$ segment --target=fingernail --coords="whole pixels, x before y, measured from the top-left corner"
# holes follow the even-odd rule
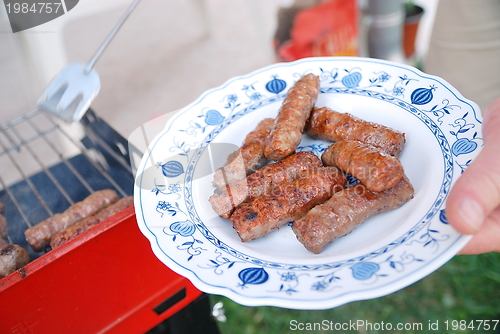
[[[484,214],[481,206],[475,201],[471,199],[465,199],[461,204],[459,208],[459,213],[463,220],[475,231],[479,230],[483,222],[484,218]]]

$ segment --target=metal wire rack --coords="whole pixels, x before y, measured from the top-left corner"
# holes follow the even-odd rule
[[[130,164],[130,158],[128,150],[128,142],[90,110],[79,123],[65,124],[48,113],[41,111],[35,111],[0,126],[0,200],[5,208],[3,213],[8,223],[8,242],[18,244],[27,249],[32,260],[44,253],[34,253],[24,239],[24,230],[57,213],[62,212],[71,205],[81,200],[94,191],[106,188],[114,189],[122,196],[132,195],[134,179]]]
[[[51,114],[35,111],[0,126],[0,201],[4,206],[3,214],[8,222],[8,241],[25,247],[33,261],[0,281],[0,312],[13,315],[0,323],[1,332],[31,332],[31,325],[35,330],[103,332],[121,333],[125,331],[156,333],[220,333],[211,315],[208,297],[191,285],[188,280],[170,270],[153,255],[149,243],[139,231],[132,208],[128,208],[93,229],[87,238],[81,238],[56,249],[35,253],[25,240],[24,230],[57,213],[62,212],[94,191],[107,188],[115,189],[122,197],[132,195],[134,184],[133,157],[142,156],[139,150],[121,136],[90,109],[79,123],[63,124]],[[97,315],[88,320],[89,312]]]

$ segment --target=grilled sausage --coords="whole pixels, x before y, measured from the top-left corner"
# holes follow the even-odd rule
[[[334,142],[340,140],[355,140],[375,146],[388,154],[396,157],[400,154],[405,142],[405,134],[400,132],[379,124],[366,121],[349,114],[336,112],[326,107],[314,109],[305,130],[312,136],[320,138],[324,140]]]
[[[268,118],[261,121],[254,130],[249,133],[245,138],[240,149],[234,152],[228,156],[228,160],[225,166],[217,170],[214,175],[213,186],[221,190],[225,189],[226,185],[245,178],[248,175],[254,172],[265,162],[264,151],[264,143],[270,132],[274,123],[274,119]]]
[[[0,279],[5,277],[10,274],[16,270],[21,268],[28,263],[29,263],[30,259],[29,255],[26,250],[22,247],[18,245],[14,244],[8,244],[0,249]]]
[[[53,235],[50,241],[50,245],[53,249],[63,244],[77,236],[89,230],[94,226],[117,213],[123,210],[133,204],[133,197],[129,196],[121,199],[114,203],[106,207],[94,215],[90,217],[84,219],[60,231]]]
[[[326,201],[335,192],[345,187],[346,181],[345,175],[338,169],[334,167],[320,167],[312,170],[309,175],[283,185],[276,189],[273,193],[256,198],[254,201],[244,203],[237,207],[230,218],[234,228],[243,242],[253,240],[271,232],[273,230],[304,215],[309,210],[316,205]]]
[[[5,218],[1,213],[0,215],[0,238],[6,238],[8,235],[8,226],[7,222]]]
[[[26,230],[25,235],[26,239],[35,252],[42,251],[45,247],[49,245],[51,237],[58,231],[68,227],[83,219],[96,213],[105,207],[118,200],[118,195],[114,190],[108,189],[96,191],[80,202],[76,203],[68,208],[65,212],[57,214]]]
[[[272,160],[280,160],[293,153],[301,140],[305,125],[316,102],[319,92],[319,77],[311,73],[309,73],[298,80],[290,89],[278,112],[272,131],[266,140],[264,153],[267,159]]]
[[[68,227],[54,234],[50,240],[50,245],[52,249],[53,249],[64,244],[75,237],[89,230],[100,222],[98,218],[94,216],[90,216],[80,221],[75,224]]]
[[[335,194],[326,202],[313,208],[303,217],[294,221],[292,228],[298,240],[311,252],[318,254],[323,250],[325,246],[338,238],[348,234],[355,228],[371,217],[390,210],[398,208],[408,201],[413,198],[414,190],[408,178],[405,175],[395,186],[382,192],[372,192],[360,183],[354,186],[345,189]]]
[[[341,141],[336,142],[327,148],[323,153],[321,158],[325,165],[338,167],[345,172],[355,177],[370,190],[376,192],[385,190],[392,187],[401,179],[404,174],[403,166],[398,159],[383,152],[370,145],[365,144],[357,141]]]
[[[249,201],[259,196],[270,192],[277,187],[288,182],[296,179],[304,172],[310,168],[315,167],[320,167],[323,165],[320,159],[312,152],[299,152],[275,163],[270,164],[263,167],[243,180],[238,181],[230,185],[226,190],[219,194],[215,193],[209,199],[213,209],[221,217],[228,219],[234,208],[245,201]]]

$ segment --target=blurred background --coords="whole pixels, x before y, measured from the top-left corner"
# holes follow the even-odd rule
[[[275,37],[280,23],[282,30],[290,24],[286,19],[279,23],[280,12],[290,7],[305,8],[321,1],[312,0],[143,0],[136,9],[95,66],[101,78],[102,88],[92,107],[102,117],[125,137],[142,124],[160,115],[180,108],[195,100],[205,90],[221,85],[231,77],[245,74],[279,60],[275,50]],[[129,4],[130,0],[81,0],[76,7],[63,16],[39,26],[13,34],[3,6],[0,10],[0,94],[1,108],[0,123],[20,116],[34,109],[38,98],[49,80],[60,71],[66,63],[74,61],[87,62],[97,49]],[[437,0],[420,1],[427,11],[418,34],[416,55],[412,60],[422,58],[426,51]],[[360,10],[357,24],[362,25],[363,14]],[[366,8],[366,2],[361,1],[358,5],[360,9]],[[361,45],[360,52],[366,53]]]
[[[310,54],[286,43],[297,11],[321,3],[313,0],[143,0],[95,66],[101,78],[102,88],[91,107],[126,139],[139,126],[160,116],[183,107],[192,102],[208,89],[221,85],[232,77],[245,74],[278,61],[288,60]],[[222,302],[226,320],[219,312],[221,332],[226,333],[290,333],[289,322],[294,319],[301,323],[328,320],[339,322],[362,319],[374,322],[418,322],[464,320],[468,321],[500,319],[500,259],[497,253],[477,256],[457,256],[437,272],[405,289],[382,298],[352,303],[332,310],[320,311],[294,311],[268,307],[244,307],[220,296],[210,296],[213,303]],[[0,7],[0,124],[19,117],[35,109],[37,100],[46,84],[66,63],[74,61],[87,62],[97,49],[129,4],[131,0],[81,0],[76,7],[60,18],[37,27],[13,34],[4,7]],[[420,0],[414,2],[425,10],[417,32],[414,51],[407,56],[401,44],[394,45],[394,40],[385,50],[397,48],[396,54],[386,54],[388,59],[416,66],[427,72],[439,74],[439,66],[425,66],[436,16],[437,0]],[[354,49],[334,52],[353,52],[361,56],[372,56],[367,33],[371,26],[368,0],[354,2],[357,8],[356,17],[352,18],[357,26],[356,44]],[[466,327],[446,330],[442,326],[438,332],[463,333],[482,332]],[[484,108],[489,97],[478,96],[478,103]],[[444,79],[452,81],[454,76],[444,73]],[[500,333],[500,325],[494,330],[484,331]],[[463,94],[474,100],[473,92]],[[361,334],[373,331],[361,330]]]

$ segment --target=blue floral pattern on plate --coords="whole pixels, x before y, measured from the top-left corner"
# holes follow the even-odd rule
[[[190,279],[198,288],[208,293],[222,294],[244,305],[267,305],[300,309],[322,309],[334,307],[355,300],[378,297],[395,291],[415,282],[438,268],[457,253],[469,239],[459,234],[447,223],[444,207],[451,186],[482,148],[480,109],[472,102],[467,100],[442,79],[425,74],[411,67],[374,59],[330,57],[304,59],[296,62],[276,64],[230,80],[221,86],[205,93],[199,99],[176,114],[151,144],[138,169],[135,191],[135,200],[138,224],[158,258],[174,270]],[[247,133],[263,118],[274,117],[289,88],[299,78],[310,71],[320,76],[321,89],[317,107],[325,106],[398,129],[406,134],[407,143],[400,158],[407,174],[415,188],[415,198],[397,210],[374,217],[351,233],[328,246],[318,255],[307,252],[295,238],[289,224],[255,242],[241,243],[230,223],[215,214],[207,201],[213,190],[211,183],[213,172],[222,165],[228,153],[216,151],[216,144],[225,143],[239,145]],[[319,156],[330,144],[305,135],[298,149],[311,151]],[[358,182],[352,177],[349,184]]]

